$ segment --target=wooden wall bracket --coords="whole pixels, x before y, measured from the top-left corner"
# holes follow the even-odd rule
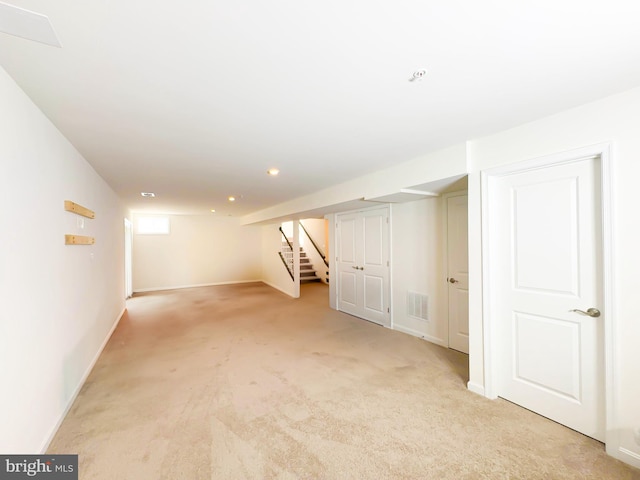
[[[95,237],[66,234],[65,237],[65,245],[91,245],[95,244]]]
[[[87,208],[68,200],[65,200],[64,205],[65,210],[78,214],[88,218],[95,219],[95,213],[91,210]]]

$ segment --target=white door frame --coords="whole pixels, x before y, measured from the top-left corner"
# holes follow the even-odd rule
[[[616,430],[616,424],[618,396],[618,385],[617,368],[619,360],[617,354],[619,342],[616,314],[614,310],[613,243],[611,181],[611,144],[604,143],[510,164],[481,172],[482,230],[483,322],[483,338],[485,378],[485,397],[496,398],[499,373],[497,322],[493,317],[494,305],[498,300],[493,289],[495,273],[493,267],[492,256],[496,255],[492,248],[491,233],[493,224],[500,219],[492,218],[491,197],[494,182],[501,177],[530,170],[568,163],[587,158],[599,158],[601,178],[602,251],[603,255],[602,262],[605,333],[604,344],[605,377],[606,441],[607,453],[619,457],[619,439]]]

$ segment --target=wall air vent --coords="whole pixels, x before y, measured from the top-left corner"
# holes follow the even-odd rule
[[[407,296],[407,313],[410,317],[421,320],[428,321],[428,296],[420,293],[408,291]]]

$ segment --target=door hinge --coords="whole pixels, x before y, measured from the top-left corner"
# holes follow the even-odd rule
[[[389,221],[389,217],[386,217],[386,222],[388,225]]]
[[[389,306],[387,309],[387,313],[390,313],[390,309]]]
[[[390,262],[388,261],[386,263],[388,268],[390,266]]]

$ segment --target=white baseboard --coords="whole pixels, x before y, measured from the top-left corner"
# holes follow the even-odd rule
[[[135,289],[133,293],[140,293],[169,290],[202,287],[214,286],[225,285],[262,282],[262,280],[257,279],[255,280],[250,280],[230,281],[213,283],[197,284],[185,285],[167,286],[147,288]]]
[[[67,403],[67,405],[45,441],[40,449],[41,454],[45,454],[50,444],[80,392],[84,384],[94,367],[107,344],[123,316],[126,310],[126,306],[125,306],[115,320],[111,328],[88,367],[82,377],[79,383]]]
[[[478,394],[482,396],[486,396],[484,386],[470,381],[467,384],[467,386],[468,390],[474,393]]]
[[[419,331],[406,327],[400,325],[394,324],[392,328],[394,330],[424,339],[425,340],[443,347],[448,348],[448,345],[441,339],[436,338],[425,334]]]
[[[618,459],[628,464],[637,468],[640,468],[640,455],[627,449],[623,447],[618,447],[618,454],[613,456]]]

